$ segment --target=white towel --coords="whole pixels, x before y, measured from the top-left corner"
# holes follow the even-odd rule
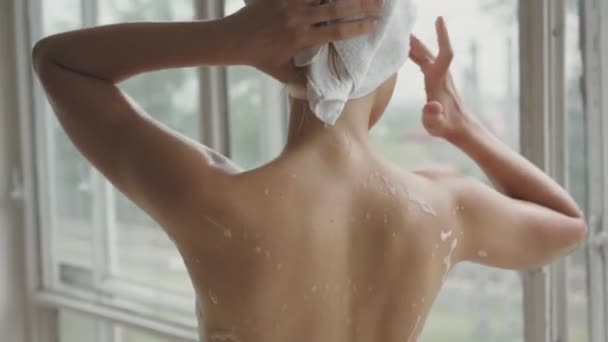
[[[332,73],[329,61],[329,44],[313,47],[299,52],[294,58],[294,64],[299,67],[310,65],[310,72],[308,76],[306,92],[289,87],[290,95],[296,98],[307,99],[311,109],[319,119],[328,124],[333,125],[339,118],[348,100],[362,97],[368,95],[399,70],[409,57],[409,37],[415,22],[416,8],[411,0],[385,0],[385,4],[379,15],[378,27],[371,33],[347,40],[332,43],[338,54],[335,69]],[[246,4],[261,0],[245,0]],[[357,19],[353,17],[344,20]],[[338,72],[338,77],[333,73]]]

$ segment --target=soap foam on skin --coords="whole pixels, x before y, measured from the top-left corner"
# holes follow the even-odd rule
[[[407,192],[408,197],[410,201],[418,205],[422,210],[424,212],[433,216],[437,216],[437,214],[431,205],[430,205],[426,202],[411,195],[411,193]]]
[[[213,304],[217,305],[219,302],[218,298],[217,297],[213,292],[209,291],[209,296]]]
[[[231,231],[216,221],[210,217],[208,217],[207,215],[206,220],[216,227],[222,229],[224,234],[224,237],[229,238],[233,237]]]
[[[213,331],[210,335],[210,339],[212,342],[217,341],[236,342],[240,342],[240,340],[236,335],[234,332],[221,330]]]
[[[455,237],[452,241],[448,255],[443,259],[443,261],[446,267],[446,271],[444,275],[444,281],[450,269],[451,265],[451,261],[452,255],[455,250],[458,243],[458,239],[456,238]]]
[[[446,241],[452,234],[452,230],[450,230],[446,232],[441,231],[440,236],[440,237],[442,241]]]
[[[412,331],[407,341],[410,342],[412,341],[412,338],[414,338],[414,342],[417,337],[416,334],[417,333],[421,318],[421,316],[418,316],[413,330]]]

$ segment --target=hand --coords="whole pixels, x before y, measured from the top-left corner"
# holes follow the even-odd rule
[[[462,133],[470,122],[476,119],[466,112],[449,71],[450,64],[453,59],[453,53],[447,29],[443,18],[439,17],[436,22],[436,30],[439,46],[439,53],[436,58],[425,45],[416,37],[412,35],[410,42],[410,58],[421,68],[424,78],[427,102],[423,109],[423,124],[427,131],[433,136],[445,138],[449,140]]]
[[[319,0],[260,0],[232,15],[231,25],[237,27],[236,34],[239,38],[237,49],[243,64],[252,66],[268,74],[283,83],[305,85],[305,74],[306,68],[295,68],[292,58],[303,49],[339,40],[347,39],[371,32],[376,26],[374,22],[383,5],[382,1],[376,0],[342,0],[321,4]],[[325,25],[321,25],[332,20],[338,20],[357,16],[363,18]]]

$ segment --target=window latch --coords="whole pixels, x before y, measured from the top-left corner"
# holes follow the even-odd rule
[[[590,228],[589,231],[591,232],[588,243],[590,247],[598,249],[608,246],[608,231],[603,230],[601,226],[602,222],[599,215],[591,215],[589,218],[589,224]]]
[[[16,202],[22,202],[24,198],[24,190],[23,183],[20,176],[20,173],[17,168],[13,168],[11,175],[11,186],[10,195],[9,195],[12,200]]]

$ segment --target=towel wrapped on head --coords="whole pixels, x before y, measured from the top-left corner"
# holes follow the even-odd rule
[[[289,87],[291,97],[308,100],[311,111],[326,124],[334,125],[340,116],[348,100],[362,97],[368,95],[399,70],[409,57],[409,37],[415,22],[416,10],[412,0],[385,0],[385,4],[379,15],[378,27],[371,33],[347,40],[334,42],[325,45],[312,47],[299,52],[294,58],[294,64],[299,67],[309,66],[306,90]],[[333,48],[336,53],[335,63],[330,64],[330,52]],[[246,4],[263,0],[245,0]],[[351,20],[359,18],[354,17],[343,20]],[[324,0],[328,2],[342,0]]]

